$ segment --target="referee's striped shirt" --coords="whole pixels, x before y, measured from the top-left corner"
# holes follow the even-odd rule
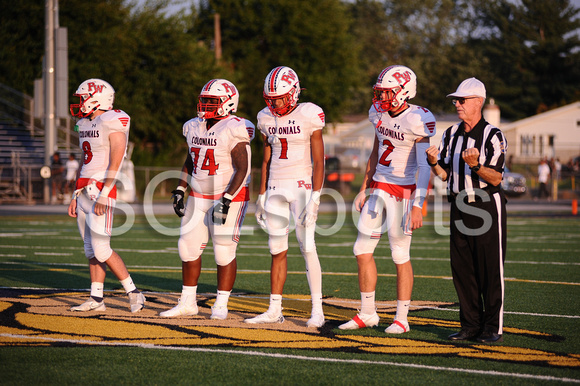
[[[468,165],[461,156],[462,152],[468,148],[477,148],[479,152],[479,161],[482,166],[492,168],[503,174],[505,163],[505,153],[507,149],[507,142],[500,129],[488,123],[482,118],[470,132],[466,133],[464,129],[464,121],[448,128],[443,134],[439,148],[439,164],[447,173],[449,194],[456,195],[465,190],[468,196],[473,196],[474,189],[483,189],[490,193],[498,192],[501,187],[489,184],[476,173],[471,171]]]

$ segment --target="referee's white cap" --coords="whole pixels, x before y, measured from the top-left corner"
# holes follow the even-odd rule
[[[454,93],[446,95],[449,97],[467,97],[474,96],[486,98],[486,90],[484,84],[479,80],[474,77],[466,79],[462,82]]]

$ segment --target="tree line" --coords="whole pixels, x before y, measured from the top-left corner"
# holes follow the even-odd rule
[[[445,97],[465,78],[475,76],[485,83],[489,94],[502,109],[502,117],[518,119],[580,100],[580,10],[567,0],[353,0],[203,0],[192,2],[190,13],[168,14],[169,0],[126,1],[122,0],[59,0],[59,24],[69,30],[69,86],[71,95],[83,80],[96,76],[110,82],[117,91],[115,106],[128,112],[132,118],[131,140],[136,144],[132,159],[139,165],[181,165],[185,152],[175,152],[185,146],[181,131],[182,124],[196,115],[197,98],[202,86],[210,79],[221,77],[233,81],[240,91],[239,115],[254,121],[257,113],[265,106],[262,96],[264,78],[273,67],[286,64],[297,71],[304,89],[301,100],[314,102],[323,108],[329,122],[339,122],[352,115],[364,117],[370,105],[373,85],[379,72],[388,65],[401,64],[412,68],[418,76],[418,93],[413,102],[424,106],[436,113],[452,112],[453,108]],[[33,80],[41,77],[44,51],[44,0],[0,0],[2,11],[0,15],[0,82],[28,94],[33,93]],[[222,58],[215,57],[214,21],[217,13],[220,20]],[[259,154],[259,140],[253,145]]]

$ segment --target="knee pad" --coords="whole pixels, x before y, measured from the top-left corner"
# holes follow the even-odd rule
[[[270,251],[271,254],[274,255],[278,254],[284,251],[288,250],[288,236],[276,236],[270,235],[268,243]]]
[[[410,261],[410,256],[407,250],[399,250],[395,249],[391,251],[392,258],[394,263],[397,264],[403,264],[409,261]]]
[[[236,257],[236,250],[237,244],[232,241],[232,245],[214,245],[214,249],[215,259],[216,264],[220,266],[225,266],[231,263]]]
[[[202,253],[205,248],[205,244],[203,244],[201,248],[197,251],[191,252],[187,242],[184,238],[180,237],[178,244],[178,250],[180,259],[184,262],[191,262],[196,260],[200,257]]]
[[[380,236],[376,238],[371,238],[366,236],[360,233],[356,240],[353,247],[353,252],[355,256],[363,254],[374,253],[377,245],[380,240]]]
[[[94,257],[101,263],[105,263],[109,258],[112,255],[113,251],[110,246],[109,241],[105,242],[103,240],[95,242],[94,237],[93,239],[92,248],[94,253]]]

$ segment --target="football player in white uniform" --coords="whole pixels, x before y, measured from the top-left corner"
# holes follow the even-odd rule
[[[264,96],[267,106],[257,114],[258,128],[262,133],[265,145],[260,187],[260,192],[257,203],[256,215],[258,222],[269,233],[269,248],[272,256],[271,273],[271,289],[269,309],[264,313],[253,318],[246,319],[245,323],[280,323],[284,321],[282,313],[282,295],[287,273],[288,234],[291,213],[296,224],[296,235],[306,266],[307,277],[310,288],[312,304],[311,318],[307,322],[307,327],[320,327],[325,323],[322,302],[322,274],[314,239],[315,225],[324,177],[324,146],[322,136],[325,120],[324,112],[320,107],[312,103],[297,103],[301,89],[297,74],[289,67],[282,66],[273,69],[265,79]]]
[[[110,242],[113,220],[113,213],[116,201],[116,179],[126,153],[131,118],[123,111],[113,109],[115,91],[109,83],[100,79],[88,79],[81,84],[74,95],[80,98],[79,104],[70,104],[70,111],[73,116],[81,118],[77,123],[81,148],[83,152],[82,163],[71,202],[68,209],[69,216],[76,217],[80,233],[84,243],[85,254],[89,261],[89,268],[91,280],[91,290],[89,300],[79,306],[72,307],[71,311],[102,311],[106,309],[103,299],[104,284],[107,265],[120,281],[129,297],[131,312],[138,312],[144,307],[145,297],[135,286],[123,260],[110,246]]]
[[[182,273],[183,283],[181,296],[177,305],[171,309],[160,313],[161,317],[173,317],[185,315],[196,315],[198,311],[196,298],[198,281],[201,271],[201,257],[210,236],[212,238],[217,270],[217,297],[212,308],[211,319],[226,319],[228,314],[227,304],[235,281],[237,272],[236,251],[242,225],[248,205],[249,193],[247,186],[249,181],[251,153],[250,142],[254,135],[254,126],[250,121],[233,115],[237,109],[240,95],[233,83],[224,79],[213,79],[204,86],[199,96],[198,117],[187,121],[183,126],[183,133],[188,143],[188,154],[183,166],[181,180],[177,189],[173,191],[174,209],[177,215],[182,217],[180,238],[178,242],[179,255],[182,261]],[[185,206],[184,197],[187,188],[189,178],[191,182],[191,190]]]
[[[375,137],[373,150],[369,158],[361,190],[355,199],[355,207],[361,214],[358,224],[358,236],[353,249],[357,259],[361,305],[360,313],[348,322],[340,325],[339,329],[354,329],[376,326],[379,322],[375,304],[375,292],[377,280],[377,270],[373,254],[382,234],[387,230],[392,257],[397,273],[397,309],[394,321],[384,332],[395,334],[409,332],[407,317],[413,286],[413,271],[410,259],[411,232],[422,226],[422,208],[427,192],[430,175],[430,168],[427,163],[425,151],[429,146],[429,138],[435,134],[435,118],[428,109],[407,103],[416,95],[417,78],[412,70],[403,66],[395,65],[386,68],[381,72],[374,87],[373,104],[369,111],[369,119],[375,127]],[[370,188],[370,196],[366,202],[365,191]]]

